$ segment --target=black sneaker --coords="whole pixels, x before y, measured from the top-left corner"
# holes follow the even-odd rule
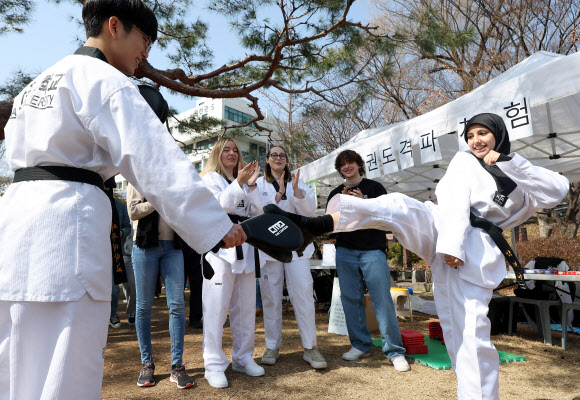
[[[115,329],[117,329],[121,327],[121,323],[119,318],[117,314],[113,315],[115,316],[110,317],[110,326]]]
[[[183,389],[191,387],[195,385],[193,378],[188,375],[185,368],[182,364],[173,364],[172,367],[170,379],[171,382],[177,383],[177,387],[180,389]]]
[[[145,363],[140,371],[140,375],[136,384],[140,387],[150,387],[156,384],[154,377],[155,366],[153,362]]]
[[[131,313],[128,318],[128,322],[130,325],[134,325],[135,323],[135,313]]]

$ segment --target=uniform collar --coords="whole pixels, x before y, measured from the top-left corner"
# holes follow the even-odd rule
[[[108,63],[108,61],[105,56],[103,52],[99,49],[95,47],[87,46],[83,46],[76,50],[74,54],[77,55],[84,55],[96,58],[107,63]]]

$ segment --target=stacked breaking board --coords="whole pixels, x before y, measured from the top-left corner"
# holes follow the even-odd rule
[[[432,339],[439,339],[441,340],[441,344],[444,344],[444,340],[443,336],[442,329],[439,322],[435,322],[429,322],[429,337]]]
[[[401,330],[401,334],[403,345],[408,355],[415,354],[424,354],[428,353],[428,347],[424,343],[424,335],[414,330]]]

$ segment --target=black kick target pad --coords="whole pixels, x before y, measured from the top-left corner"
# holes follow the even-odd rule
[[[298,250],[303,246],[304,240],[301,230],[294,223],[284,216],[273,214],[264,214],[248,219],[240,224],[247,237],[247,243],[262,251],[271,257],[281,262],[287,263],[292,260],[292,251]],[[217,252],[224,242],[220,242],[212,251]]]

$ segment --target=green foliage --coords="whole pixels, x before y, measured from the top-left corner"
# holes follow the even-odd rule
[[[388,246],[387,257],[390,262],[391,263],[398,266],[403,266],[403,258],[402,247],[400,243],[394,243]],[[413,263],[418,262],[421,260],[416,254],[411,252],[411,260]]]
[[[34,78],[33,76],[19,69],[8,79],[6,83],[0,86],[0,99],[4,100],[11,99],[17,96]]]
[[[193,116],[189,118],[184,120],[180,120],[174,119],[177,123],[176,128],[180,133],[189,134],[194,135],[192,134],[214,131],[223,129],[227,125],[226,121],[212,117],[203,118],[197,115],[193,115]]]
[[[36,6],[33,0],[0,0],[0,36],[9,32],[22,32],[22,26],[27,24],[29,22],[31,14]]]
[[[446,23],[437,10],[431,7],[427,7],[424,11],[417,11],[410,14],[409,19],[418,24],[419,29],[415,37],[415,40],[420,50],[427,54],[435,54],[439,48],[454,49],[460,49],[465,47],[474,41],[475,37],[475,31],[473,26],[469,26],[464,30],[459,30],[455,31]]]

